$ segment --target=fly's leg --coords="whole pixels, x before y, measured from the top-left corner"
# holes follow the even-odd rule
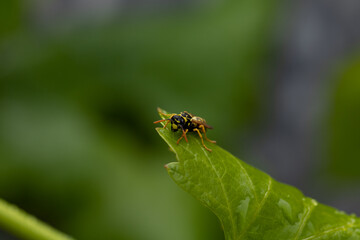
[[[192,130],[196,131],[201,139],[202,144],[206,150],[209,150],[207,151],[212,152],[212,150],[207,147],[206,146],[204,143],[202,135],[198,129],[196,128]]]
[[[184,137],[187,143],[188,141],[186,135],[186,134],[188,131],[188,129],[184,130],[186,131],[182,130],[183,132],[182,136],[177,140],[177,144],[179,144],[180,140]]]
[[[200,127],[202,130],[204,134],[205,140],[209,141],[210,142],[215,144],[216,142],[216,141],[208,139],[206,135],[206,131],[204,125],[200,125]]]

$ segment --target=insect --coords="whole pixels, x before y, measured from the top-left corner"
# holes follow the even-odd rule
[[[213,127],[212,127],[206,123],[205,119],[202,118],[194,115],[185,111],[184,111],[179,114],[174,113],[172,114],[166,114],[159,108],[158,107],[158,112],[162,115],[168,118],[160,120],[154,122],[154,124],[162,122],[167,121],[165,125],[164,124],[164,129],[170,122],[171,124],[171,129],[173,132],[177,132],[179,130],[183,131],[181,136],[177,141],[177,145],[183,137],[187,143],[188,141],[186,134],[189,132],[197,132],[201,140],[203,147],[207,150],[211,152],[212,150],[205,145],[203,139],[202,132],[204,135],[204,139],[212,143],[216,143],[216,141],[211,140],[207,138],[206,133],[207,129],[213,129]]]

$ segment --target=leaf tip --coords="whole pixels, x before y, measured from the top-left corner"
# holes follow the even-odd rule
[[[158,132],[163,128],[161,127],[157,127],[154,129]]]
[[[179,167],[179,163],[177,162],[171,162],[169,163],[164,165],[164,167],[169,174],[170,174],[175,171],[177,171],[177,170]]]
[[[164,110],[162,108],[158,107],[157,106],[157,111],[160,113],[164,112]]]

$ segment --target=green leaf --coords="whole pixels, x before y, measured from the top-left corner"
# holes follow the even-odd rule
[[[217,145],[206,142],[207,146],[213,150],[212,152],[205,150],[197,133],[187,133],[188,143],[183,138],[178,145],[176,140],[181,136],[181,132],[172,132],[168,127],[156,129],[175,154],[178,161],[170,163],[165,166],[172,179],[183,189],[189,193],[212,211],[219,219],[223,228],[226,240],[255,239],[293,240],[348,239],[360,239],[360,219],[352,215],[348,215],[331,207],[319,203],[313,199],[306,197],[296,188],[276,181],[265,173],[252,167],[244,162],[238,159]]]

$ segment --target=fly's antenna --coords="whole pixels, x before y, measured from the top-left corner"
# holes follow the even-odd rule
[[[171,119],[164,119],[156,121],[155,120],[154,124],[162,122],[167,121],[163,128],[167,128],[165,127],[167,126],[170,121],[171,123]]]
[[[163,119],[153,122],[155,124],[165,121],[170,121],[170,119]]]

